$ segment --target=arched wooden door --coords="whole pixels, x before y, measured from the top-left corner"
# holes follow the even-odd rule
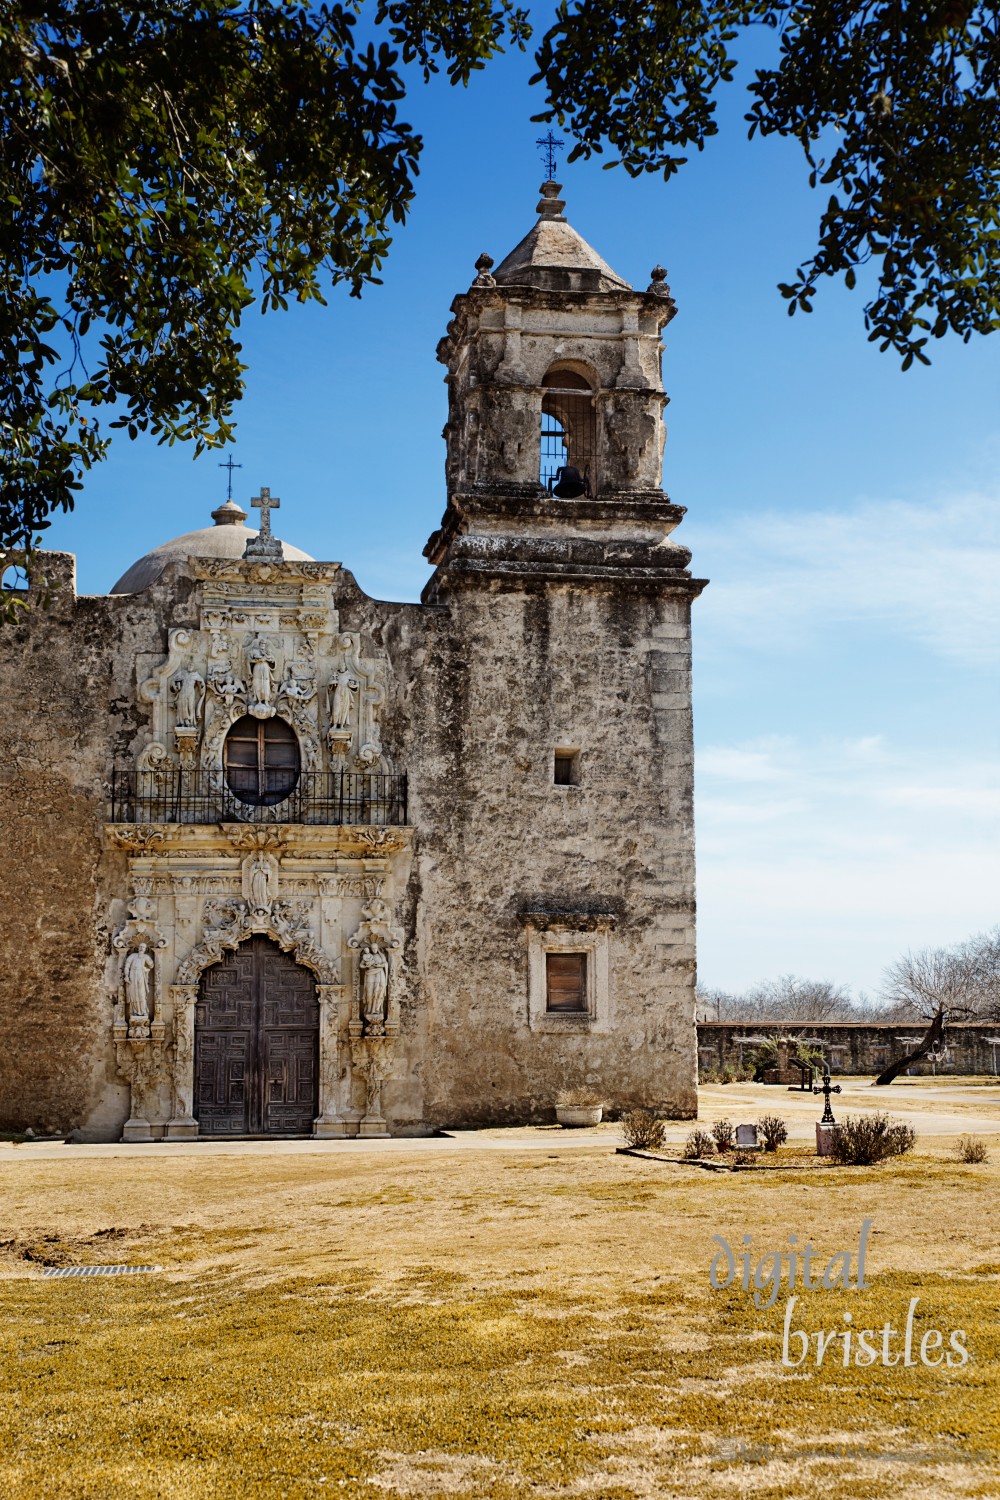
[[[268,938],[256,935],[203,974],[195,1014],[195,1112],[201,1136],[278,1135],[309,1135],[319,1111],[318,1096],[319,1005],[313,976]]]

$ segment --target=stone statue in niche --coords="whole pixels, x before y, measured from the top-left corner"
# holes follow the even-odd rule
[[[274,689],[274,675],[276,668],[275,655],[264,636],[258,635],[252,639],[247,650],[247,661],[250,667],[251,679],[251,700],[248,705],[248,711],[253,717],[266,718],[274,716],[275,709],[271,701]]]
[[[140,943],[125,959],[123,975],[124,979],[128,1025],[130,1032],[147,1028],[151,1020],[150,1007],[150,986],[154,965],[154,960],[145,943]]]
[[[270,862],[259,855],[250,865],[249,874],[249,888],[251,907],[256,914],[265,914],[270,911],[272,903],[271,883],[272,879],[272,870]]]
[[[191,669],[183,668],[173,675],[169,682],[169,688],[175,700],[177,727],[195,728],[198,724],[205,693],[205,683],[201,675]]]
[[[359,961],[362,972],[362,1005],[366,1029],[381,1030],[386,1018],[386,1002],[388,989],[389,967],[387,955],[381,948],[366,946],[361,953]]]
[[[345,729],[350,725],[353,705],[353,695],[360,686],[359,680],[345,667],[337,673],[335,681],[331,686],[330,703],[331,727],[337,729]]]

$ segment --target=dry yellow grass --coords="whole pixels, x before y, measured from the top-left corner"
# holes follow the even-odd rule
[[[0,1257],[4,1415],[0,1445],[0,1495],[18,1500],[224,1500],[234,1497],[438,1497],[515,1500],[534,1495],[619,1500],[647,1497],[867,1500],[891,1494],[995,1498],[1000,1490],[998,1261],[995,1221],[1000,1165],[963,1166],[938,1151],[873,1168],[715,1175],[614,1155],[605,1145],[559,1151],[350,1154],[94,1159],[0,1166],[5,1251]],[[917,1330],[965,1328],[972,1357],[965,1369],[845,1368],[832,1353],[820,1368],[780,1366],[785,1290],[772,1310],[758,1311],[744,1292],[710,1290],[711,1235],[752,1236],[755,1254],[811,1238],[822,1256],[855,1246],[863,1217],[873,1217],[868,1292],[825,1291],[804,1299],[796,1322],[810,1330],[842,1328],[845,1308],[867,1326],[902,1325],[910,1298],[920,1297]],[[44,1281],[37,1261],[161,1263],[157,1276]]]

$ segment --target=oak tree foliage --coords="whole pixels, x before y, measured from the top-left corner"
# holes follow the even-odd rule
[[[790,312],[810,311],[821,277],[841,277],[853,289],[861,266],[874,265],[878,284],[864,311],[870,340],[898,352],[905,370],[916,360],[928,364],[927,343],[951,331],[965,339],[1000,328],[1000,9],[986,0],[784,0],[561,0],[555,23],[540,42],[537,79],[549,90],[551,105],[537,118],[564,126],[577,140],[568,160],[611,151],[628,173],[658,172],[668,179],[687,159],[680,153],[716,134],[717,87],[734,79],[740,44],[751,27],[774,31],[774,64],[756,69],[749,85],[748,133],[788,137],[801,143],[811,186],[829,194],[821,211],[817,249],[780,288]]]
[[[2,0],[0,6],[0,558],[31,563],[31,547],[55,510],[70,509],[83,472],[103,456],[114,427],[205,447],[226,442],[242,384],[239,320],[254,302],[267,311],[323,297],[339,281],[356,294],[378,275],[394,225],[404,221],[413,194],[422,138],[401,115],[409,88],[439,71],[461,85],[506,47],[524,47],[532,33],[524,7],[505,0],[350,0],[340,5],[294,0],[171,0],[140,6],[121,0]],[[775,60],[750,80],[749,132],[790,136],[802,144],[811,183],[828,194],[815,251],[782,288],[791,312],[809,310],[822,277],[841,277],[851,286],[868,262],[878,269],[877,289],[864,310],[871,338],[909,363],[927,360],[927,341],[951,331],[966,339],[1000,324],[1000,152],[998,7],[972,0],[775,3],[771,0],[562,0],[536,48],[537,78],[547,102],[537,118],[563,126],[575,141],[569,160],[607,151],[627,172],[671,174],[716,131],[717,90],[734,77],[741,43],[754,27],[774,34]]]
[[[3,1],[0,23],[0,554],[22,563],[53,510],[70,508],[83,471],[104,455],[109,439],[96,420],[101,408],[115,403],[110,428],[152,432],[162,441],[191,440],[197,448],[226,442],[242,384],[240,318],[255,300],[266,311],[316,299],[338,281],[357,294],[378,272],[390,242],[390,225],[403,221],[412,198],[421,140],[401,115],[406,63],[462,83],[507,42],[520,43],[524,20],[510,0],[379,2],[371,8],[369,41],[358,41],[358,7],[293,0],[165,0],[140,6],[113,0]]]

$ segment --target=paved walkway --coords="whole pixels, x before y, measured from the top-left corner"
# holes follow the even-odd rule
[[[281,1155],[365,1153],[440,1153],[450,1151],[517,1151],[612,1150],[623,1143],[619,1124],[606,1124],[593,1129],[561,1129],[556,1126],[532,1126],[451,1131],[428,1137],[394,1137],[390,1139],[204,1141],[65,1145],[62,1141],[46,1140],[16,1144],[0,1141],[0,1163],[93,1157],[143,1157]],[[965,1132],[1000,1137],[1000,1085],[963,1085],[958,1080],[936,1081],[899,1080],[888,1088],[874,1089],[869,1079],[840,1079],[842,1093],[833,1099],[834,1115],[883,1110],[908,1121],[922,1137],[953,1137]],[[814,1140],[814,1125],[822,1113],[822,1099],[778,1086],[735,1084],[702,1086],[699,1090],[699,1123],[706,1126],[726,1116],[735,1124],[754,1121],[765,1113],[777,1113],[786,1120],[789,1142],[802,1143]],[[666,1143],[681,1144],[696,1122],[666,1121]]]

